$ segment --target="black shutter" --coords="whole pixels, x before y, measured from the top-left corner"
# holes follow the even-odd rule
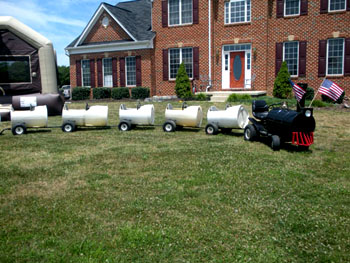
[[[98,87],[102,87],[103,85],[102,70],[102,59],[97,59],[97,73]]]
[[[277,0],[276,13],[277,18],[280,18],[284,16],[284,0]]]
[[[276,47],[275,64],[275,75],[277,76],[278,73],[281,67],[283,60],[283,43],[276,43]]]
[[[344,75],[346,76],[350,76],[350,38],[346,38],[348,39],[345,39],[345,51],[344,68]]]
[[[303,41],[299,42],[299,74],[298,72],[299,77],[305,77],[306,75],[306,59],[307,43],[306,41]]]
[[[321,14],[328,13],[328,1],[330,0],[320,0],[320,12]]]
[[[193,79],[194,79],[198,80],[199,78],[199,47],[194,47],[193,50]]]
[[[199,22],[199,5],[198,0],[193,0],[193,24],[198,24]]]
[[[161,3],[162,9],[162,27],[167,27],[168,25],[168,2],[167,0],[163,0]]]
[[[136,56],[136,86],[141,87],[142,85],[142,80],[141,63],[141,56]]]
[[[95,86],[95,61],[96,60],[92,59],[90,61],[90,85],[93,89]]]
[[[78,60],[76,62],[76,86],[78,86],[78,87],[82,85],[81,70],[81,62],[82,61]]]
[[[350,11],[350,0],[347,0],[346,3],[347,7],[346,8],[347,11]]]
[[[168,49],[163,49],[163,81],[167,81],[169,77],[168,74],[169,76],[168,69]]]
[[[112,59],[112,73],[113,87],[118,87],[117,71],[117,59],[118,58],[114,57]]]
[[[125,59],[126,58],[122,57],[119,59],[120,73],[120,85],[121,87],[125,87]]]
[[[308,0],[301,0],[301,2],[300,15],[307,15],[308,13]]]
[[[318,76],[320,77],[324,77],[326,74],[326,56],[327,44],[327,40],[320,40],[319,43],[319,50],[318,67]]]

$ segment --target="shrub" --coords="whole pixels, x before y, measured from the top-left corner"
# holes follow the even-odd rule
[[[102,99],[111,98],[111,88],[100,87],[98,88],[94,88],[93,91],[93,98],[96,99]]]
[[[329,103],[334,103],[341,104],[343,102],[345,95],[345,91],[344,91],[337,101],[332,100],[332,99],[327,96],[322,94],[321,97],[322,97],[322,101]]]
[[[314,89],[310,88],[312,87],[307,87],[305,96],[305,100],[311,100],[314,98],[315,92],[314,94]]]
[[[227,102],[231,102],[242,101],[251,100],[251,96],[247,94],[233,94],[235,93],[232,94],[228,97]]]
[[[74,87],[72,91],[72,100],[88,100],[90,97],[90,88],[88,87]]]
[[[312,104],[313,107],[326,107],[327,106],[326,103],[325,103],[322,101],[318,100],[314,100]]]
[[[194,98],[196,100],[201,101],[205,101],[210,100],[210,97],[207,95],[203,93],[198,93],[200,94],[196,94]]]
[[[113,88],[111,92],[111,96],[113,99],[117,99],[117,100],[125,98],[130,98],[130,96],[129,89],[125,87],[121,87],[117,88]]]
[[[187,75],[184,63],[181,63],[177,73],[176,79],[175,92],[177,96],[178,97],[184,99],[188,99],[192,97],[191,86],[191,84],[188,75]]]
[[[132,99],[144,99],[149,97],[150,96],[150,92],[149,88],[141,87],[138,87],[131,89],[131,95]]]
[[[274,83],[273,96],[278,98],[285,99],[289,97],[292,91],[292,88],[290,82],[289,83],[290,78],[290,74],[289,74],[286,61],[284,61],[281,66],[280,71],[279,71]]]

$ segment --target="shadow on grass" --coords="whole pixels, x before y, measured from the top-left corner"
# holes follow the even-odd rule
[[[293,144],[289,142],[281,142],[280,149],[280,150],[284,150],[288,152],[303,152],[311,154],[312,152],[313,151],[308,148],[299,146]],[[271,150],[272,151],[273,151],[271,147],[271,138],[269,137],[260,137],[257,141],[253,141],[257,143],[262,143],[269,147]]]

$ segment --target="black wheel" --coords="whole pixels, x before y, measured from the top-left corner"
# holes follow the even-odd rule
[[[73,123],[64,123],[62,126],[62,131],[64,132],[71,133],[69,132],[74,132],[76,127],[75,128],[75,124]]]
[[[131,127],[130,123],[126,122],[120,122],[118,126],[119,130],[122,131],[128,131],[132,128]]]
[[[280,149],[280,137],[277,135],[272,135],[271,138],[271,148],[275,151],[281,150]]]
[[[223,128],[221,129],[222,133],[228,134],[231,133],[232,129],[230,128]]]
[[[163,130],[166,132],[174,132],[176,128],[176,124],[172,121],[166,121],[163,125]]]
[[[213,124],[207,124],[205,128],[205,130],[206,134],[211,135],[216,135],[218,133],[218,129],[217,125]]]
[[[17,125],[13,127],[12,130],[13,135],[21,135],[26,133],[26,127],[23,125]]]
[[[254,141],[257,137],[257,133],[256,129],[253,125],[249,124],[245,127],[244,134],[244,140],[249,141]]]

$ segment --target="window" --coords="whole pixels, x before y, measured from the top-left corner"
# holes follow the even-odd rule
[[[31,81],[30,66],[30,60],[29,56],[0,56],[0,83],[2,84],[17,83],[30,83]]]
[[[298,67],[299,47],[299,42],[287,42],[285,43],[284,44],[284,56],[283,58],[287,63],[288,70],[291,76],[298,76]]]
[[[169,70],[170,68],[170,79],[176,79],[177,72],[180,65],[183,62],[185,66],[187,74],[190,79],[193,78],[193,63],[192,48],[178,48],[176,49],[169,49],[169,59],[170,65]]]
[[[193,15],[192,6],[192,0],[169,0],[168,4],[169,12],[169,25],[175,25],[190,24],[193,22],[192,19],[192,13]]]
[[[300,0],[285,0],[284,7],[285,7],[284,11],[284,15],[286,16],[290,16],[299,15],[300,13]]]
[[[91,86],[91,82],[90,69],[90,60],[82,60],[82,64],[81,62],[82,68],[82,86]]]
[[[328,40],[327,49],[327,75],[343,75],[343,71],[344,51],[344,39],[330,39]]]
[[[346,0],[329,0],[329,12],[336,11],[341,11],[346,10]]]
[[[136,86],[136,57],[126,57],[126,85],[129,86]]]
[[[112,59],[110,58],[104,58],[103,61],[103,86],[106,87],[113,87],[112,67]]]
[[[228,63],[229,55],[227,54],[225,54],[225,71],[229,70],[228,69]]]
[[[225,24],[235,23],[250,22],[251,18],[251,0],[232,0],[229,2],[225,2]]]

